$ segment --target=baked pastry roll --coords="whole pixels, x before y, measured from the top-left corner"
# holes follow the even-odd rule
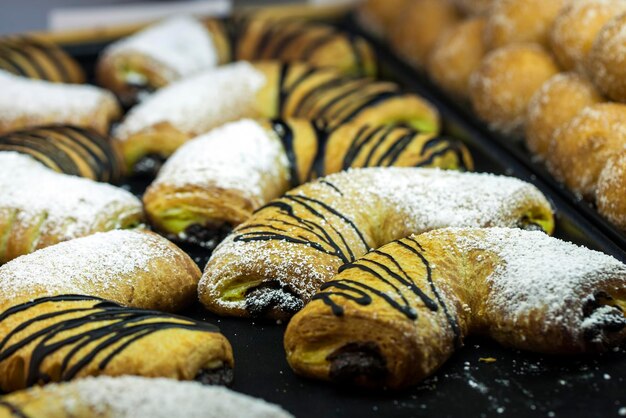
[[[20,256],[59,242],[102,231],[135,227],[142,221],[142,206],[140,201],[129,192],[107,184],[97,183],[86,179],[54,172],[28,156],[13,152],[0,152],[0,233],[0,264]]]
[[[155,311],[124,307],[99,298],[75,295],[60,295],[41,298],[15,305],[0,314],[0,390],[9,392],[35,385],[100,375],[116,376],[129,374],[150,377],[164,377],[182,380],[196,380],[206,383],[229,383],[232,379],[233,356],[230,344],[217,328],[207,323]]]
[[[232,417],[239,416],[253,418],[288,418],[293,416],[277,406],[255,398],[220,387],[205,386],[190,382],[179,382],[169,379],[155,378],[151,379],[130,376],[118,377],[103,377],[87,378],[64,384],[52,384],[11,394],[0,399],[0,418],[6,418],[18,416],[70,418],[89,418],[96,416],[103,418],[167,418],[175,416],[214,418]]]
[[[28,155],[55,171],[87,178],[98,181],[115,183],[120,180],[123,169],[120,152],[115,148],[110,140],[94,131],[67,125],[52,125],[44,127],[32,128],[6,134],[0,137],[0,151],[14,151]]]
[[[111,122],[120,116],[120,109],[115,98],[111,93],[93,86],[51,83],[46,81],[30,79],[14,75],[4,70],[0,70],[0,90],[2,94],[0,98],[0,134],[29,127],[53,124],[68,124],[86,128],[90,128],[101,134],[107,134]]]
[[[393,242],[369,253],[357,261],[342,267],[339,274],[324,285],[309,304],[291,320],[284,336],[288,362],[297,373],[309,377],[365,386],[399,388],[414,384],[437,370],[463,342],[467,334],[482,334],[513,348],[553,354],[568,354],[601,351],[620,344],[626,337],[626,266],[610,256],[549,237],[540,232],[498,228],[483,229],[443,229]]]
[[[77,62],[57,45],[32,36],[6,36],[0,38],[0,69],[25,77],[60,83],[73,83],[80,84],[85,82],[85,76],[83,70]]]
[[[192,17],[178,16],[155,24],[131,36],[113,43],[102,52],[96,68],[96,75],[100,84],[112,91],[126,104],[135,102],[138,96],[158,89],[174,81],[230,61],[230,44],[223,24],[217,20],[200,21]]]
[[[147,190],[143,199],[150,222],[160,231],[172,238],[213,248],[237,225],[249,218],[255,210],[288,190],[318,176],[336,172],[352,167],[381,166],[430,166],[454,169],[471,169],[472,161],[468,149],[459,142],[404,128],[391,126],[370,127],[347,124],[329,134],[316,129],[314,123],[299,119],[276,120],[245,120],[229,123],[183,145],[164,165],[157,178]]]
[[[295,61],[306,62],[317,67],[332,67],[345,74],[352,75],[364,75],[375,76],[377,67],[375,53],[366,40],[359,36],[349,34],[327,24],[317,22],[277,20],[250,17],[242,20],[236,24],[236,40],[235,51],[236,59],[253,61],[274,59],[284,62],[291,62]]]
[[[179,311],[196,300],[196,287],[202,273],[191,258],[173,244],[156,234],[139,230],[115,230],[96,234],[60,243],[17,258],[0,267],[0,308],[39,297],[69,294],[95,296],[130,307],[168,311]]]
[[[209,309],[220,314],[244,316],[266,315],[272,317],[287,317],[303,307],[321,285],[332,277],[342,265],[353,261],[371,249],[411,234],[449,226],[466,227],[504,226],[543,230],[550,233],[554,225],[551,206],[541,192],[531,184],[509,177],[418,168],[366,168],[330,175],[292,190],[279,199],[271,201],[238,227],[215,250],[206,267],[198,288],[201,302]]]

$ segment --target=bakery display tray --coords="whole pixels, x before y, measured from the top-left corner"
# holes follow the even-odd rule
[[[626,347],[593,357],[555,357],[511,350],[483,338],[468,338],[463,347],[434,375],[417,386],[401,392],[353,390],[297,377],[287,365],[282,344],[285,324],[272,321],[217,317],[197,305],[183,314],[216,324],[232,344],[236,362],[233,389],[279,404],[298,417],[412,417],[493,416],[524,417],[529,416],[606,417],[626,415]],[[386,73],[408,88],[424,95],[440,108],[445,123],[446,133],[463,139],[469,146],[475,159],[477,170],[511,175],[533,182],[550,198],[557,212],[557,237],[609,253],[626,262],[626,254],[575,208],[542,179],[535,176],[531,169],[486,135],[485,131],[466,115],[459,113],[437,94],[415,79],[414,73],[381,49],[381,63]],[[92,80],[95,60],[105,41],[61,45],[83,65]],[[210,255],[205,250],[195,248],[184,248],[202,268]],[[143,192],[149,181],[134,180],[123,185],[139,195]]]

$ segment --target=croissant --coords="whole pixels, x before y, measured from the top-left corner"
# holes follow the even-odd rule
[[[107,134],[111,122],[119,117],[120,109],[114,96],[109,92],[93,86],[68,84],[61,84],[21,77],[0,69],[0,90],[2,94],[0,98],[0,134],[29,127],[53,124],[68,124],[86,128],[90,128],[101,134]]]
[[[175,416],[214,418],[232,417],[239,416],[253,418],[288,418],[293,416],[279,407],[261,400],[220,387],[206,386],[191,382],[179,382],[169,379],[154,378],[150,379],[132,376],[116,377],[87,378],[67,383],[46,385],[10,394],[0,399],[0,418],[28,417],[89,418],[96,416],[103,418],[167,418]]]
[[[116,230],[92,235],[63,242],[15,259],[0,267],[0,308],[38,297],[74,294],[98,297],[131,307],[169,311],[178,311],[196,300],[196,289],[201,273],[191,258],[173,244],[156,234],[138,230]]]
[[[16,152],[0,152],[0,233],[0,264],[20,256],[62,241],[106,230],[130,228],[140,223],[142,219],[142,206],[140,201],[129,192],[107,184],[97,183],[90,180],[58,173],[47,168],[30,157]]]
[[[395,241],[369,253],[355,262],[342,266],[338,275],[323,285],[310,303],[291,320],[285,335],[285,347],[289,363],[296,373],[309,377],[364,386],[398,388],[412,385],[431,374],[443,364],[463,342],[468,333],[486,335],[507,346],[544,353],[567,354],[600,351],[620,344],[626,337],[626,266],[610,256],[549,237],[543,233],[501,228],[479,229],[458,229],[450,228],[431,232]]]
[[[178,16],[155,24],[131,36],[113,43],[103,50],[96,67],[96,76],[100,84],[112,91],[126,104],[134,103],[140,95],[156,90],[174,81],[230,61],[230,44],[224,25],[218,20],[200,21],[191,17]]]
[[[366,168],[330,175],[292,190],[279,199],[271,201],[238,227],[215,250],[206,267],[198,288],[201,302],[209,309],[220,314],[247,316],[263,315],[281,318],[296,312],[309,301],[319,287],[333,276],[341,265],[352,262],[371,249],[411,234],[449,226],[479,227],[500,226],[542,230],[551,233],[554,225],[551,206],[541,192],[532,185],[517,179],[486,174],[461,173],[420,168]]]
[[[425,132],[436,132],[439,127],[439,117],[436,110],[416,95],[400,93],[398,85],[387,82],[377,82],[370,79],[346,77],[331,69],[315,69],[305,64],[281,64],[274,62],[265,62],[252,65],[244,61],[199,74],[175,83],[159,91],[148,99],[132,109],[114,134],[122,149],[129,172],[156,172],[155,168],[185,142],[222,124],[247,117],[320,119],[320,129],[330,131],[347,122],[363,125],[403,124]]]
[[[15,151],[29,155],[41,163],[58,172],[84,177],[98,181],[116,183],[121,179],[123,166],[120,153],[108,139],[93,131],[68,125],[53,125],[9,133],[0,137],[0,151]]]
[[[275,59],[284,62],[306,62],[317,67],[332,67],[345,74],[374,76],[376,72],[376,55],[366,40],[359,36],[348,34],[330,25],[316,22],[277,20],[251,17],[247,19],[243,19],[236,24],[236,34],[235,53],[236,59],[249,61]]]
[[[105,375],[114,376],[130,374],[151,377],[165,377],[183,380],[196,380],[206,383],[229,383],[232,379],[233,358],[230,344],[217,328],[207,323],[155,311],[124,307],[96,297],[73,295],[59,295],[39,298],[13,306],[0,314],[0,390],[10,392],[38,384],[63,381],[90,376]]]
[[[245,120],[229,123],[185,144],[166,162],[155,181],[147,190],[143,198],[148,218],[155,227],[172,238],[212,248],[236,226],[251,216],[253,211],[292,188],[316,177],[355,167],[399,165],[404,166],[431,166],[454,169],[471,169],[472,161],[468,150],[462,143],[401,127],[363,127],[347,124],[329,134],[317,129],[314,123],[299,119],[277,120]]]
[[[72,83],[81,84],[85,82],[85,75],[79,64],[68,54],[55,44],[32,36],[5,36],[0,39],[0,69],[25,77],[61,83]]]

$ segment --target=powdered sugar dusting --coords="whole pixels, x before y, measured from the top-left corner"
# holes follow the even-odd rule
[[[218,63],[216,48],[209,32],[199,21],[191,17],[179,16],[163,21],[120,41],[113,44],[104,51],[105,59],[118,55],[134,54],[138,53],[146,56],[165,67],[161,72],[165,74],[168,80],[172,81],[208,68],[215,67]]]
[[[114,186],[86,179],[54,172],[26,155],[13,152],[0,152],[0,211],[10,218],[11,212],[15,214],[17,222],[26,227],[38,225],[43,234],[55,234],[61,241],[103,230],[120,228],[122,221],[130,217],[140,218],[142,211],[141,202],[130,193]]]
[[[51,396],[57,399],[50,405],[61,405],[65,412],[70,414],[81,406],[87,406],[95,415],[122,418],[166,418],[175,417],[198,418],[220,418],[237,416],[255,418],[287,418],[293,416],[276,405],[217,386],[204,386],[198,383],[178,381],[160,378],[147,378],[130,376],[116,377],[101,376],[96,378],[89,377],[68,383],[47,385],[30,389],[31,397]],[[10,394],[6,399],[11,401]]]
[[[31,125],[53,123],[75,124],[81,126],[85,126],[85,119],[90,119],[103,106],[117,108],[116,98],[108,91],[90,85],[63,84],[31,79],[14,75],[4,70],[0,70],[0,126],[12,123],[16,120],[24,119]]]
[[[161,170],[153,186],[163,185],[177,187],[193,186],[235,190],[258,206],[266,202],[264,191],[268,189],[274,190],[279,186],[275,183],[284,183],[287,178],[288,161],[279,137],[253,120],[245,119],[222,126],[183,145],[166,163]]]
[[[118,140],[124,140],[134,134],[152,129],[156,124],[168,122],[183,133],[198,135],[224,123],[246,117],[256,117],[258,111],[255,106],[256,94],[266,82],[264,75],[247,62],[239,62],[202,72],[174,83],[160,90],[130,110],[122,124],[115,130],[114,135]]]
[[[172,268],[176,267],[176,258],[178,254],[169,242],[155,234],[150,234],[139,231],[117,230],[92,235],[57,244],[18,258],[0,267],[0,301],[29,296],[33,293],[49,296],[64,294],[76,294],[97,296],[121,294],[125,294],[124,288],[133,287],[138,277],[132,274],[139,271],[149,272],[156,267],[151,261],[158,258],[162,264],[166,260],[170,260]]]

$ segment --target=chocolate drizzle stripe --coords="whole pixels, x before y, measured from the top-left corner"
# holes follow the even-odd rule
[[[12,403],[11,403],[7,401],[0,400],[0,407],[4,407],[8,409],[12,416],[18,418],[29,418],[22,410]]]
[[[380,134],[379,140],[374,141],[367,156],[363,165],[364,167],[370,166],[370,163],[374,155],[379,148],[384,144],[387,137],[395,128],[393,125],[387,125]]]
[[[294,146],[294,134],[292,128],[286,123],[280,120],[276,119],[272,121],[273,131],[277,134],[280,139],[286,154],[289,164],[290,182],[291,188],[298,186],[301,182],[298,173],[298,161]]]

